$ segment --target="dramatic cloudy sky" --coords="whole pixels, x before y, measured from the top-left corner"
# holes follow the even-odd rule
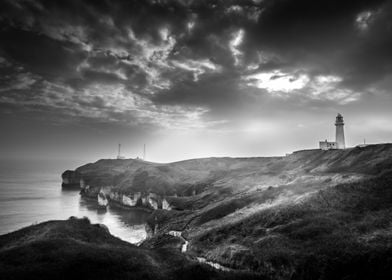
[[[350,146],[363,142],[392,142],[392,2],[379,0],[236,0],[133,0],[124,1],[94,0],[39,1],[27,0],[2,0],[0,6],[0,155],[4,158],[60,158],[90,160],[115,156],[118,143],[122,143],[124,156],[139,157],[146,142],[148,160],[165,162],[194,157],[281,155],[294,150],[316,147],[319,140],[334,138],[334,118],[339,111],[344,116],[347,142]]]

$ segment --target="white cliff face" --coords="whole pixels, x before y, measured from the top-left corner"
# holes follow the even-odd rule
[[[149,205],[155,210],[158,209],[158,203],[153,199],[149,197],[148,200]]]
[[[128,195],[123,195],[122,198],[122,203],[127,206],[136,206],[136,205],[138,201],[141,197],[141,193],[136,193],[126,196]]]
[[[156,194],[152,193],[150,193],[147,197],[147,201],[149,206],[154,209],[155,209],[155,210],[159,208],[158,200],[159,198]]]
[[[115,192],[110,192],[109,196],[111,200],[116,201],[121,201],[122,199],[121,195],[119,193]]]
[[[164,198],[162,201],[162,209],[167,210],[172,210],[171,206],[170,205],[166,199]]]
[[[125,195],[123,195],[122,198],[122,204],[126,205],[127,206],[135,206],[137,201],[130,197]]]
[[[156,209],[172,210],[172,206],[170,204],[166,199],[161,196],[154,193],[144,194],[140,192],[133,193],[127,194],[123,194],[115,191],[113,186],[105,186],[101,187],[97,198],[99,205],[106,205],[112,202],[116,202],[128,207],[136,207],[140,206],[151,209],[158,210]],[[84,191],[88,193],[91,188],[88,184],[84,186]]]
[[[97,196],[97,200],[99,205],[102,206],[106,206],[110,203],[109,202],[104,192],[100,191]]]

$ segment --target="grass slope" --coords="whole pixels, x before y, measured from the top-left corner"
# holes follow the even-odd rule
[[[262,210],[243,219],[230,223],[223,223],[213,228],[194,231],[189,229],[192,240],[191,247],[195,255],[203,255],[212,260],[234,267],[256,271],[274,279],[388,279],[392,273],[392,172],[387,172],[376,177],[359,182],[342,184],[314,193],[300,201],[293,201]]]
[[[256,158],[217,158],[197,159],[166,164],[126,161],[106,161],[103,166],[99,162],[77,169],[98,188],[102,182],[101,175],[93,175],[102,171],[106,180],[111,180],[114,189],[126,193],[138,191],[159,193],[165,197],[175,210],[158,210],[153,212],[148,222],[149,227],[157,230],[154,236],[142,245],[153,250],[179,245],[177,241],[167,237],[166,233],[171,230],[183,231],[183,236],[190,242],[188,256],[201,256],[229,267],[256,272],[268,279],[388,279],[392,272],[392,144],[381,144],[340,150],[323,151],[319,150],[298,151],[286,157]]]
[[[328,151],[314,150],[296,152],[286,157],[252,158],[213,158],[195,159],[165,164],[160,164],[131,159],[121,160],[102,160],[82,166],[76,169],[82,176],[87,184],[93,187],[111,186],[115,189],[125,193],[142,192],[147,193],[151,192],[166,196],[178,195],[182,197],[201,193],[212,188],[226,189],[228,193],[245,191],[254,188],[286,184],[307,174],[316,176],[345,173],[347,177],[353,174],[374,175],[380,172],[386,164],[392,164],[392,144],[382,144],[380,145],[372,145],[362,148],[354,148],[343,150],[332,150]]]
[[[176,250],[168,249],[162,249],[150,250],[137,247],[112,236],[102,225],[91,225],[88,219],[70,219],[66,221],[51,221],[28,227],[15,232],[0,236],[0,279],[145,279],[253,279],[257,278],[248,273],[226,273],[218,271],[189,259]]]

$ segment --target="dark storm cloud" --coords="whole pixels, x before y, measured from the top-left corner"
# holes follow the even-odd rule
[[[266,5],[262,15],[257,25],[249,29],[249,49],[259,48],[269,50],[277,54],[296,67],[307,67],[317,72],[330,72],[338,74],[347,79],[347,84],[354,87],[359,84],[363,86],[372,81],[379,79],[384,74],[390,71],[392,56],[389,51],[392,43],[391,16],[391,4],[386,1],[314,1],[306,0],[290,1],[265,1]],[[364,27],[358,24],[361,13],[369,13],[368,23]]]
[[[176,1],[59,1],[7,0],[0,3],[0,71],[9,71],[8,77],[1,80],[1,104],[17,104],[52,107],[62,110],[74,106],[79,107],[72,114],[117,120],[137,118],[154,122],[158,118],[165,118],[176,124],[180,112],[189,112],[189,121],[195,115],[201,118],[205,112],[231,110],[237,104],[255,102],[254,94],[259,94],[258,102],[262,103],[271,97],[289,99],[311,104],[318,102],[345,104],[356,101],[374,85],[392,72],[392,29],[391,2],[378,0],[372,1],[357,0],[337,1],[288,0]]]
[[[153,99],[156,103],[181,104],[195,104],[204,105],[208,101],[209,105],[218,106],[225,100],[225,106],[230,102],[236,103],[241,99],[241,95],[237,94],[240,90],[238,80],[228,74],[222,75],[216,74],[218,75],[211,76],[204,78],[200,81],[196,82],[192,80],[187,80],[178,83],[171,88],[165,91],[162,91],[161,94],[154,96]]]
[[[75,71],[75,67],[80,63],[85,56],[72,42],[59,42],[41,34],[19,30],[12,28],[0,30],[1,42],[2,40],[0,54],[10,61],[27,69],[27,70],[49,79],[61,76],[62,77],[73,76]]]

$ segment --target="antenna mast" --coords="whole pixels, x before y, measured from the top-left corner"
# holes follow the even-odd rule
[[[144,144],[143,151],[143,160],[147,159],[146,158],[146,144]]]
[[[121,144],[118,144],[118,152],[117,159],[120,159],[121,157]]]

